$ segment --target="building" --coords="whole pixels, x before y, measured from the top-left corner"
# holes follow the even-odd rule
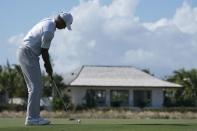
[[[107,106],[108,107],[112,106],[119,107],[152,107],[157,108],[162,107],[164,99],[163,90],[167,88],[179,88],[182,86],[180,85],[161,80],[142,71],[133,67],[127,66],[83,66],[76,71],[71,73],[71,76],[74,76],[70,83],[69,81],[68,88],[70,91],[71,100],[74,105],[83,105],[92,104],[95,106],[103,107]]]

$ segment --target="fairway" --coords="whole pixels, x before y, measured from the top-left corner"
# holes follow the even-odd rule
[[[52,123],[51,125],[43,126],[33,126],[25,127],[24,124],[24,119],[20,118],[0,118],[0,131],[196,131],[197,129],[197,121],[196,119],[192,120],[174,120],[148,119],[144,120],[140,119],[136,120],[130,119],[82,119],[82,123],[78,125],[76,121],[70,121],[66,119],[49,119],[53,122]]]

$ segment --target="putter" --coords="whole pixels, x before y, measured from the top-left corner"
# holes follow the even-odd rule
[[[68,104],[65,104],[63,97],[55,82],[52,76],[50,76],[52,83],[56,90],[63,103],[64,107],[65,107],[65,111],[67,111],[69,106]],[[81,119],[77,118],[69,118],[69,120],[77,120],[77,123],[80,124],[81,123]]]
[[[53,76],[50,76],[53,86],[57,92],[64,106],[66,112],[68,109],[68,107],[69,105],[65,103],[62,95],[55,82],[53,78]]]

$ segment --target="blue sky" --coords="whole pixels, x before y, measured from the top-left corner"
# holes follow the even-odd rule
[[[102,11],[105,6],[110,7],[112,4],[113,0],[100,0],[99,5],[89,2],[89,5],[87,5],[88,0],[60,0],[56,1],[40,0],[42,1],[36,0],[29,1],[25,0],[0,0],[0,16],[1,20],[0,27],[1,28],[0,35],[0,64],[2,65],[6,64],[7,59],[12,63],[17,63],[15,54],[16,50],[19,45],[14,44],[14,40],[18,40],[21,39],[20,36],[24,36],[31,27],[44,17],[56,15],[60,10],[69,11],[73,11],[76,15],[76,19],[78,20],[74,26],[76,30],[69,34],[72,37],[74,37],[75,33],[82,33],[82,30],[77,28],[80,24],[80,16],[77,15],[84,11],[85,11],[84,6],[93,6],[97,7],[98,11]],[[196,41],[193,38],[194,34],[189,33],[189,37],[186,28],[182,27],[183,23],[177,22],[180,14],[176,12],[179,8],[181,14],[187,6],[182,6],[185,1],[189,7],[195,13],[195,7],[197,7],[197,0],[124,0],[133,5],[130,7],[131,6],[125,7],[132,12],[131,13],[134,17],[132,18],[135,24],[131,24],[133,25],[127,27],[134,31],[139,31],[140,36],[143,35],[146,30],[141,30],[145,25],[150,32],[157,29],[158,26],[169,25],[175,21],[178,27],[184,31],[174,34],[174,32],[168,32],[167,36],[171,33],[176,36],[181,35],[177,37],[185,38],[184,41]],[[184,64],[179,66],[175,65],[171,66],[166,64],[165,66],[151,63],[149,64],[143,64],[153,59],[153,55],[157,54],[156,51],[150,51],[151,49],[147,48],[145,49],[146,44],[143,44],[138,47],[135,44],[128,48],[132,48],[136,50],[139,55],[137,55],[141,61],[129,61],[125,62],[127,58],[126,57],[124,62],[120,57],[119,61],[104,62],[100,62],[90,58],[97,57],[83,54],[88,50],[92,51],[100,51],[92,48],[97,47],[97,43],[102,38],[97,38],[93,39],[86,36],[81,35],[80,38],[84,37],[83,41],[88,43],[86,44],[91,47],[91,49],[84,49],[84,52],[80,55],[84,57],[77,57],[74,59],[81,59],[78,61],[71,60],[61,64],[62,66],[74,62],[67,68],[75,67],[81,64],[99,64],[132,65],[136,66],[140,68],[147,68],[151,69],[155,73],[159,75],[166,75],[174,69],[183,67],[190,68],[195,68],[197,65],[197,63],[192,63],[191,66],[188,66],[188,62]],[[90,23],[95,16],[85,13],[89,16],[87,21],[82,20],[82,22],[89,22],[89,25],[93,25],[98,26],[98,22]],[[63,41],[65,42],[68,40],[62,40],[65,35],[60,33],[58,37],[54,41],[54,43]],[[135,52],[125,49],[121,46],[122,51],[126,52],[124,55],[128,57]],[[74,57],[70,51],[69,54],[65,54],[65,58],[72,59],[70,58]],[[58,57],[58,55],[54,53],[54,59],[59,58],[57,62],[63,60]],[[150,57],[146,59],[140,55],[144,53]],[[165,68],[166,73],[159,73],[159,70]],[[102,60],[101,56],[105,57],[105,55],[98,55],[98,59]],[[116,48],[114,51],[121,55],[123,52],[120,53]],[[86,33],[92,31],[93,27],[91,29],[87,29]],[[135,37],[129,42],[136,42]],[[149,41],[155,43],[156,39],[152,39]],[[108,22],[108,20],[102,21],[103,18],[99,19],[102,22]],[[117,13],[115,8],[111,10],[116,13]],[[59,66],[55,68],[58,71],[60,67]],[[141,41],[137,40],[138,43],[144,43]],[[125,13],[129,18],[130,14]],[[154,57],[154,60],[159,59],[159,58]],[[88,56],[89,60],[84,58]],[[109,57],[110,57],[110,54],[106,53]],[[125,28],[123,27],[119,32]],[[76,45],[80,46],[77,42]],[[94,11],[92,8],[90,11]],[[178,54],[174,57],[176,57],[180,54]],[[189,59],[193,59],[188,56]],[[129,59],[133,59],[130,56]],[[110,48],[110,45],[107,46]],[[102,37],[106,37],[105,35]],[[114,23],[110,24],[113,25]],[[53,49],[52,52],[53,55]]]

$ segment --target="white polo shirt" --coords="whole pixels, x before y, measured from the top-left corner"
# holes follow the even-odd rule
[[[23,40],[24,42],[24,46],[30,47],[35,54],[39,56],[41,53],[41,48],[45,48],[49,49],[50,47],[51,42],[54,36],[54,35],[56,28],[56,24],[54,19],[48,18],[46,19],[45,19],[41,21],[32,28],[24,38]]]

